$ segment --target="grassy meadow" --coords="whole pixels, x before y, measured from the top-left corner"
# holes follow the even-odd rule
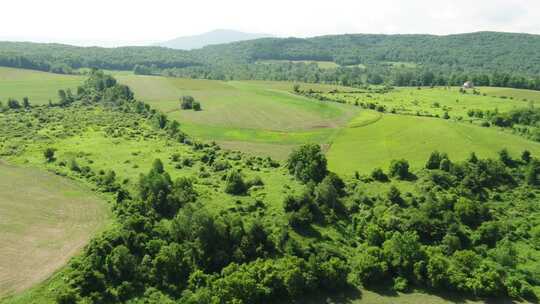
[[[540,154],[540,144],[493,128],[484,128],[468,123],[460,123],[434,118],[397,115],[393,114],[382,114],[372,111],[365,110],[349,127],[343,129],[334,140],[327,154],[330,169],[341,174],[351,174],[355,172],[368,173],[373,169],[378,167],[386,169],[392,159],[407,159],[413,168],[419,168],[423,166],[430,153],[436,150],[447,153],[452,160],[465,160],[473,151],[480,157],[496,157],[498,151],[506,147],[514,157],[518,157],[523,150],[528,149],[534,154]]]
[[[71,88],[74,93],[76,89],[82,82],[85,76],[63,75],[44,72],[3,67],[0,67],[0,101],[6,103],[9,98],[13,98],[21,101],[23,97],[28,97],[31,104],[38,105],[47,104],[50,100],[54,102],[58,100],[58,90]]]
[[[467,111],[474,110],[507,112],[516,109],[530,106],[540,102],[540,92],[536,91],[511,89],[507,88],[478,88],[479,95],[472,94],[472,90],[468,90],[467,94],[460,93],[459,88],[453,87],[436,87],[434,88],[396,88],[387,93],[381,94],[368,91],[360,93],[328,93],[323,95],[328,97],[345,101],[350,104],[359,103],[373,103],[385,106],[388,111],[394,110],[400,114],[415,115],[419,114],[424,115],[439,115],[441,118],[446,111],[451,118],[457,118],[468,119]]]
[[[215,141],[232,149],[266,155],[283,160],[295,146],[307,142],[328,144],[339,128],[344,125],[357,113],[358,109],[352,106],[317,101],[291,94],[293,83],[264,81],[217,81],[131,75],[117,75],[119,82],[129,85],[133,89],[138,98],[167,113],[170,118],[178,120],[182,125],[183,130],[196,138],[208,141]],[[184,95],[190,95],[202,103],[202,112],[180,110],[179,98]],[[315,90],[329,91],[337,88],[343,90],[348,88],[316,84],[304,85]]]
[[[0,249],[0,298],[22,291],[42,281],[59,269],[88,242],[90,238],[107,224],[110,215],[107,206],[104,201],[88,190],[68,180],[43,171],[29,168],[17,167],[0,162],[0,241],[2,245]]]

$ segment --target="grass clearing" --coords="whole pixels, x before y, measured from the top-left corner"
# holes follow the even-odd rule
[[[474,95],[470,89],[466,95],[459,92],[459,88],[436,87],[434,88],[397,88],[385,94],[380,94],[372,92],[356,93],[348,93],[326,94],[327,96],[344,100],[351,104],[356,102],[361,103],[373,103],[385,106],[388,111],[393,109],[400,114],[416,115],[418,113],[424,115],[437,115],[442,117],[445,112],[448,112],[451,118],[458,118],[469,119],[467,112],[470,110],[494,111],[496,109],[500,112],[506,112],[520,108],[528,107],[531,103],[523,101],[523,96],[528,96],[530,102],[540,102],[540,92],[502,88],[477,88],[481,95]],[[510,97],[515,96],[512,100],[509,98],[505,99],[497,97],[499,94]]]
[[[84,76],[67,75],[63,75],[37,71],[11,68],[4,67],[0,67],[0,101],[6,103],[9,98],[14,98],[21,101],[23,97],[28,97],[31,104],[38,105],[47,104],[50,100],[54,102],[58,100],[58,90],[70,88],[74,92],[76,92],[76,88],[84,81]]]
[[[356,170],[362,173],[368,173],[377,166],[386,170],[391,160],[404,158],[408,160],[412,167],[418,168],[424,165],[430,153],[436,150],[448,153],[451,159],[456,161],[466,159],[473,151],[480,157],[496,157],[499,150],[507,148],[513,157],[518,157],[523,150],[528,149],[535,155],[540,155],[540,144],[499,130],[495,128],[483,128],[467,123],[458,123],[435,118],[431,118],[385,114],[378,122],[359,127],[351,127],[343,129],[335,139],[327,154],[329,162],[330,169],[340,174],[352,174]],[[370,114],[360,114],[368,117]]]
[[[295,145],[309,142],[328,144],[339,129],[346,124],[359,111],[355,106],[316,101],[290,93],[294,84],[286,82],[258,81],[229,81],[231,82],[132,75],[117,75],[119,81],[130,86],[140,99],[167,113],[169,117],[180,122],[184,131],[193,137],[204,140],[226,142],[231,149],[240,150],[248,146],[265,145],[265,149],[257,149],[262,155],[271,156],[283,159]],[[179,109],[179,98],[184,95],[190,95],[201,102],[203,110],[198,112]],[[317,84],[302,84],[302,88],[310,88],[327,92],[334,89],[346,90],[348,88]]]
[[[34,169],[16,167],[0,162],[0,241],[2,245],[0,249],[0,298],[15,293],[19,292],[44,280],[60,268],[87,243],[94,234],[105,226],[109,218],[108,206],[94,194],[67,179]]]
[[[512,98],[519,101],[532,101],[536,103],[540,101],[540,91],[529,90],[521,89],[503,88],[493,87],[481,87],[477,89],[484,93],[485,93],[489,96],[494,96],[499,98],[504,97]]]

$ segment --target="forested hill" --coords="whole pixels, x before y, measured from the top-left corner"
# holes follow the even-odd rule
[[[540,69],[540,35],[491,32],[478,32],[474,33],[443,36],[427,35],[388,35],[356,34],[325,36],[304,39],[296,38],[270,38],[239,42],[226,45],[209,46],[200,52],[211,57],[226,56],[232,59],[253,61],[270,59],[332,61],[340,65],[345,66],[367,63],[394,62],[409,62],[418,64],[455,66],[463,69],[502,70],[524,73],[538,73]]]
[[[259,79],[341,83],[345,85],[374,84],[387,83],[397,85],[431,85],[454,84],[469,79],[483,85],[493,85],[540,89],[540,35],[490,32],[473,33],[443,36],[425,35],[385,35],[357,34],[315,37],[311,38],[265,38],[226,44],[214,45],[191,51],[176,50],[158,47],[86,48],[54,44],[0,42],[0,65],[69,73],[74,69],[85,67],[108,69],[133,70],[139,74],[163,74],[175,76],[216,79]],[[330,61],[336,67],[328,69],[306,61]]]
[[[22,42],[0,42],[0,66],[16,67],[63,73],[70,73],[72,69],[85,68],[91,68],[125,70],[132,70],[136,65],[153,66],[157,68],[181,68],[200,64],[197,60],[193,59],[192,54],[181,50],[175,50],[159,47],[125,47],[113,48],[91,47],[78,47],[69,45]]]

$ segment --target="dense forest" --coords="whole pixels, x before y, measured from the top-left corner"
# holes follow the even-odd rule
[[[369,35],[365,34],[326,36],[303,39],[297,38],[267,38],[220,45],[214,45],[191,51],[182,51],[156,47],[86,48],[54,44],[0,42],[0,65],[64,73],[71,73],[80,68],[92,68],[133,70],[138,74],[161,74],[171,76],[214,79],[256,79],[335,83],[354,86],[384,83],[399,86],[460,85],[467,80],[473,80],[480,85],[540,89],[540,35],[488,32],[444,36],[422,35]],[[324,69],[308,61],[329,61],[338,64],[336,68]],[[277,61],[270,64],[261,62],[268,60]]]
[[[127,188],[119,175],[107,168],[93,168],[55,158],[55,149],[44,149],[42,159],[60,171],[93,184],[100,190],[114,196],[113,208],[117,225],[98,236],[86,247],[82,255],[72,260],[64,274],[64,285],[55,291],[57,303],[251,303],[286,302],[317,292],[334,292],[362,286],[368,288],[386,285],[397,291],[424,288],[440,291],[456,291],[465,295],[481,297],[507,297],[536,300],[534,289],[540,285],[540,266],[535,258],[540,250],[540,206],[538,199],[540,180],[540,161],[526,150],[518,160],[502,149],[497,159],[480,159],[473,154],[464,162],[453,162],[446,154],[434,151],[421,170],[412,172],[406,159],[395,160],[386,168],[344,179],[328,171],[326,158],[318,145],[305,145],[292,152],[286,163],[282,164],[237,153],[233,163],[230,152],[221,150],[217,145],[193,142],[182,133],[178,123],[136,99],[128,87],[118,84],[112,77],[93,71],[87,81],[73,94],[60,94],[60,101],[46,106],[2,107],[0,130],[22,140],[28,137],[29,143],[21,142],[8,153],[15,153],[41,136],[36,125],[51,125],[68,137],[90,128],[103,128],[108,136],[137,140],[141,137],[163,138],[170,142],[190,146],[196,156],[189,160],[201,164],[199,177],[183,177],[173,180],[163,162],[156,158],[147,173],[141,175],[133,188]],[[222,191],[234,197],[249,196],[249,188],[265,186],[261,179],[246,180],[241,171],[253,167],[268,171],[281,170],[302,185],[302,191],[288,194],[281,204],[281,214],[267,213],[264,199],[214,213],[200,200],[198,190],[205,179],[212,178]],[[317,229],[336,228],[336,239],[317,236]],[[404,183],[410,184],[416,191],[406,192],[395,186]],[[365,190],[373,184],[384,191],[376,195]],[[286,226],[277,225],[277,215],[286,217]],[[76,124],[69,120],[79,118]]]

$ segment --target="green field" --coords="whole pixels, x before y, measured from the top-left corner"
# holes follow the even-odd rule
[[[37,71],[0,67],[0,101],[6,103],[9,98],[14,98],[21,101],[23,97],[28,97],[31,104],[37,105],[46,104],[50,101],[56,102],[58,98],[58,90],[71,88],[75,92],[78,85],[82,83],[84,77],[80,76],[55,74]]]
[[[11,166],[0,162],[0,244],[0,298],[10,294],[24,290],[42,281],[59,269],[88,242],[90,238],[108,222],[109,212],[106,204],[89,191],[63,178],[38,170]]]
[[[436,150],[448,153],[452,160],[463,160],[473,152],[482,157],[495,157],[500,149],[507,148],[514,157],[518,157],[523,150],[527,149],[536,155],[540,154],[540,144],[493,128],[483,128],[467,123],[459,123],[433,118],[385,114],[379,119],[380,113],[366,110],[358,116],[348,128],[343,129],[333,142],[327,154],[329,161],[330,169],[340,174],[351,174],[355,172],[368,173],[376,167],[387,168],[389,163],[392,159],[407,159],[414,168],[422,167],[431,152]]]
[[[119,81],[130,86],[140,99],[167,113],[169,117],[178,120],[182,125],[183,130],[196,138],[221,143],[232,149],[241,149],[248,152],[260,153],[280,159],[284,159],[294,146],[307,142],[328,144],[338,129],[345,124],[357,113],[358,109],[352,106],[317,101],[291,94],[293,83],[261,81],[233,81],[229,82],[158,77],[154,76],[118,75]],[[202,104],[203,110],[199,112],[180,110],[179,98],[184,95],[191,95]],[[302,87],[328,91],[336,88],[343,90],[348,88],[316,84],[304,85]]]
[[[37,169],[24,169],[0,166],[0,194],[15,191],[21,203],[9,205],[1,213],[24,224],[7,223],[3,229],[20,233],[3,240],[7,247],[3,269],[22,252],[40,255],[51,244],[64,244],[54,237],[61,233],[77,238],[82,245],[100,226],[106,215],[84,205],[64,211],[65,201],[85,202],[83,194],[65,188],[76,184],[43,172],[50,171],[68,177],[109,197],[120,197],[119,188],[136,198],[111,200],[119,229],[111,229],[95,240],[76,262],[56,272],[73,253],[60,245],[53,262],[43,261],[43,276],[35,277],[26,285],[17,282],[16,294],[2,303],[52,303],[60,291],[77,293],[83,301],[105,302],[100,299],[90,300],[97,293],[113,298],[126,291],[124,283],[133,284],[130,296],[151,297],[138,293],[160,276],[163,258],[172,269],[180,258],[163,252],[168,245],[202,241],[213,245],[181,249],[183,258],[197,262],[197,268],[224,277],[225,282],[239,282],[206,266],[195,254],[204,254],[204,261],[232,257],[244,266],[262,258],[268,266],[284,262],[271,253],[288,256],[301,252],[320,259],[320,263],[311,259],[296,276],[300,280],[303,273],[334,273],[330,280],[346,280],[361,291],[349,297],[300,298],[298,303],[472,303],[466,298],[417,292],[415,288],[430,288],[432,274],[473,283],[476,288],[512,282],[496,280],[515,271],[531,282],[531,290],[537,293],[538,263],[540,259],[535,242],[540,235],[534,228],[537,221],[537,186],[524,179],[535,162],[485,162],[495,170],[477,174],[476,163],[459,164],[469,181],[510,173],[519,186],[514,186],[513,181],[501,178],[501,185],[485,184],[490,196],[485,201],[462,189],[476,183],[461,184],[460,170],[446,172],[453,184],[447,189],[441,187],[430,199],[424,188],[439,187],[438,181],[424,178],[440,171],[421,170],[432,151],[446,152],[454,162],[464,159],[473,151],[480,157],[497,157],[497,151],[506,147],[514,159],[526,148],[535,156],[540,155],[540,144],[495,127],[484,128],[468,121],[383,113],[351,105],[317,101],[289,93],[291,83],[242,81],[229,82],[176,79],[123,74],[119,77],[123,83],[131,81],[137,97],[168,113],[168,117],[180,121],[181,129],[198,138],[219,141],[224,147],[256,153],[258,157],[226,151],[215,145],[188,145],[168,123],[165,128],[156,123],[158,115],[123,99],[91,103],[79,102],[63,107],[43,107],[0,111],[0,156],[13,164]],[[312,141],[324,144],[330,170],[338,173],[344,180],[325,178],[321,183],[303,183],[281,163],[259,157],[272,150],[286,155],[293,146]],[[482,203],[489,211],[489,218],[479,212],[475,220],[511,229],[492,232],[500,236],[493,244],[481,234],[485,226],[474,226],[462,219],[459,196],[473,204]],[[417,180],[394,176],[388,181],[351,177],[355,170],[367,175],[375,166],[387,170],[390,159],[407,159]],[[387,291],[367,290],[361,286],[373,286],[362,275],[369,272],[364,263],[374,267],[372,257],[385,264],[385,277],[378,286],[389,284]],[[174,216],[163,214],[153,195],[145,199],[142,194],[144,185],[150,183],[158,197],[170,189],[175,189],[164,200],[179,207]],[[176,183],[167,185],[155,179],[157,174],[174,179],[187,176],[197,197],[196,202],[175,200],[189,193]],[[190,94],[202,102],[203,112],[178,110],[178,96]],[[445,239],[456,224],[474,243],[461,243],[451,250]],[[394,254],[409,252],[411,247],[420,254],[399,257],[421,265],[423,274],[396,262]],[[329,268],[317,268],[328,258],[327,254],[340,257],[338,272],[350,274],[345,279]],[[227,192],[233,172],[237,172],[245,185],[242,193]],[[488,261],[463,268],[457,253]],[[97,95],[90,80],[81,91],[81,101]],[[162,159],[163,168],[141,178],[150,170],[155,159]],[[9,210],[28,205],[33,207],[37,200],[41,204],[29,212],[14,212]],[[256,222],[269,231],[241,232]],[[416,263],[426,262],[443,260],[443,267],[431,268]],[[55,149],[54,161],[44,162],[45,148]],[[86,285],[88,270],[95,271],[97,284]],[[192,207],[207,215],[181,217]],[[394,280],[399,270],[409,273],[399,277],[407,286],[399,287]],[[82,225],[92,226],[84,230],[86,239],[71,230]],[[212,292],[222,292],[222,281],[212,281]],[[21,263],[40,261],[38,256],[22,256]],[[39,239],[39,250],[27,250],[33,238]],[[195,236],[190,240],[180,235],[179,226]],[[29,273],[19,267],[6,278]],[[507,237],[518,237],[511,248],[505,247]],[[28,223],[39,225],[38,231],[24,230]],[[266,250],[265,239],[281,246]],[[68,223],[69,228],[47,226],[49,220],[58,225]],[[309,160],[300,160],[292,167],[298,170]],[[488,284],[483,284],[485,267],[489,267]],[[331,86],[312,85],[319,90],[331,91]],[[492,106],[486,101],[473,104],[487,108]],[[274,278],[265,277],[261,283],[272,284]],[[45,224],[34,218],[34,214],[43,215]],[[406,236],[408,229],[423,237]],[[432,236],[433,228],[441,229],[442,234]],[[91,291],[103,283],[107,290]],[[477,291],[460,287],[463,294]],[[189,222],[204,222],[208,229]],[[233,270],[243,278],[251,274]],[[371,257],[368,250],[382,250]],[[309,204],[297,210],[293,204]],[[221,244],[217,238],[234,242]],[[23,170],[18,176],[9,170]],[[401,92],[414,93],[416,88]],[[399,235],[409,239],[400,242]],[[391,193],[397,189],[398,199]],[[214,244],[220,251],[211,251]]]
[[[492,111],[507,112],[515,109],[527,107],[532,103],[540,102],[540,91],[519,90],[504,88],[477,88],[481,95],[474,95],[470,89],[466,95],[459,92],[459,88],[435,87],[437,88],[396,88],[387,93],[381,94],[368,91],[361,93],[338,93],[332,94],[328,93],[323,95],[331,98],[343,100],[351,104],[356,102],[361,103],[373,103],[385,106],[388,111],[394,110],[400,114],[415,115],[419,114],[424,115],[435,115],[442,116],[446,111],[451,118],[457,118],[468,119],[467,111],[472,110]],[[504,99],[498,96],[516,97]]]
[[[486,87],[481,87],[477,89],[489,96],[495,96],[500,98],[503,97],[512,98],[519,101],[534,101],[535,103],[540,102],[540,91],[529,90],[519,89],[506,88]]]

